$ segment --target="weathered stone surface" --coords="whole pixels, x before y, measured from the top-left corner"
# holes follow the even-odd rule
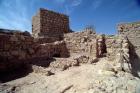
[[[33,27],[32,31],[33,29],[32,33],[33,31],[33,37],[43,37],[52,38],[52,37],[56,38],[63,37],[63,34],[66,33],[70,32],[69,25],[69,20],[68,16],[67,16],[63,14],[58,13],[48,10],[41,8],[37,15],[33,17],[32,24],[33,22],[32,29]]]
[[[81,32],[69,33],[64,35],[64,40],[66,44],[66,46],[69,51],[70,55],[72,55],[73,53],[77,54],[75,53],[79,54],[78,53],[84,54],[87,53],[85,54],[90,55],[94,57],[98,56],[97,55],[97,51],[98,53],[97,49],[97,45],[96,34],[94,32],[88,31],[83,31],[85,32]]]
[[[136,86],[137,81],[140,79],[133,76],[139,77],[138,72],[140,71],[138,61],[139,63],[140,44],[139,39],[140,35],[139,30],[140,25],[136,24],[123,24],[118,28],[119,32],[119,35],[112,36],[104,35],[99,35],[94,31],[89,28],[86,29],[82,32],[77,32],[69,33],[69,20],[67,16],[47,10],[41,9],[39,13],[33,18],[33,37],[27,32],[21,32],[17,31],[11,32],[0,29],[0,42],[0,71],[11,70],[15,68],[22,68],[24,64],[29,64],[33,65],[32,68],[33,72],[30,77],[32,82],[35,78],[36,82],[25,84],[26,79],[22,84],[24,85],[15,86],[15,83],[11,88],[7,87],[6,88],[2,86],[3,88],[0,92],[6,92],[4,91],[19,93],[25,93],[26,90],[29,93],[32,91],[46,93],[81,93],[93,92],[102,93],[134,93],[139,90],[139,85]],[[56,73],[53,77],[49,75]],[[137,65],[137,68],[134,67],[134,64]],[[21,90],[19,86],[23,88]],[[75,66],[80,66],[76,68]],[[45,76],[50,76],[50,77]]]
[[[40,66],[37,66],[33,65],[32,68],[34,73],[41,74],[47,76],[53,75],[53,73],[51,71],[47,70]]]
[[[140,37],[139,39],[140,31],[140,22],[132,22],[134,23],[129,23],[119,24],[118,26],[118,30],[119,34],[123,34],[127,36],[129,41],[131,45],[130,46],[131,50],[135,50],[130,52],[133,52],[131,53],[132,55],[137,54],[135,55],[140,56],[140,51],[139,53],[140,47],[139,49],[140,43],[139,44],[140,40]],[[137,46],[137,50],[136,48]]]
[[[49,57],[47,58],[56,57],[69,57],[69,54],[65,44],[66,43],[62,41],[58,41],[53,43],[48,43],[40,44],[37,49],[36,51],[36,55],[42,57]]]
[[[89,61],[89,57],[84,55],[82,55],[73,59],[75,60],[79,63],[88,63]]]
[[[68,59],[64,58],[66,59],[62,58],[57,58],[57,61],[54,61],[50,63],[50,67],[57,68],[64,70],[68,69],[70,67],[74,66],[78,66],[79,64],[80,63],[76,60]]]
[[[2,33],[0,35],[0,41],[1,45],[0,50],[0,62],[3,63],[4,67],[3,65],[1,70],[0,68],[0,71],[4,71],[2,70],[10,68],[18,67],[19,64],[23,64],[24,61],[30,58],[31,58],[31,52],[32,51],[28,52],[28,49],[32,49],[33,51],[34,44],[33,39],[32,37],[23,35],[23,33],[19,32],[12,32],[12,34]],[[21,62],[18,62],[19,61]]]

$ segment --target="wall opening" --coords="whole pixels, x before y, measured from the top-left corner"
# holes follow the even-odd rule
[[[107,51],[106,42],[105,36],[103,36],[103,45],[102,52],[103,56],[106,56]]]

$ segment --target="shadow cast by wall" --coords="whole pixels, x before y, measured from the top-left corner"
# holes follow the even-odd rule
[[[2,71],[0,73],[0,82],[3,83],[13,80],[23,77],[27,76],[27,75],[33,71],[32,68],[32,66],[28,64],[22,64],[18,65],[18,67],[12,68],[6,69],[8,70]]]
[[[0,82],[6,82],[20,78],[27,76],[29,73],[33,72],[32,65],[35,65],[43,67],[48,67],[52,61],[56,61],[55,60],[54,56],[55,57],[65,58],[69,57],[70,54],[64,41],[63,44],[59,46],[58,46],[50,52],[51,56],[49,58],[44,56],[45,57],[39,57],[41,56],[36,57],[32,57],[32,55],[35,55],[35,53],[31,55],[31,58],[23,60],[20,60],[16,57],[15,57],[12,59],[8,59],[7,55],[6,57],[2,56],[4,55],[0,56]],[[64,39],[64,33],[62,33],[61,36],[58,37],[60,38],[59,41],[63,41]],[[38,46],[41,43],[37,43]],[[45,41],[44,43],[46,43]]]
[[[131,42],[128,43],[130,44],[129,48],[130,52],[129,50],[130,57],[131,71],[132,74],[136,77],[140,78],[139,74],[138,74],[140,71],[140,59],[136,52],[135,47]]]
[[[37,58],[30,59],[30,64],[33,65],[44,67],[48,67],[52,61],[55,61],[55,59],[53,58],[39,57],[35,57]]]

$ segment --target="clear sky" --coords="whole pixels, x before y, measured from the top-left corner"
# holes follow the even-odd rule
[[[140,0],[0,0],[0,28],[14,29],[21,30],[26,30],[31,32],[31,24],[32,16],[35,15],[39,8],[44,8],[69,15],[70,19],[70,26],[72,30],[77,31],[81,31],[85,26],[90,25],[94,25],[97,33],[111,34],[115,34],[117,32],[116,30],[116,26],[118,23],[125,22],[131,22],[140,21]]]

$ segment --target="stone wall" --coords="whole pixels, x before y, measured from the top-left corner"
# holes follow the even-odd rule
[[[95,32],[89,31],[83,31],[85,32],[81,32],[69,33],[64,35],[64,40],[66,44],[67,48],[69,51],[71,55],[76,54],[84,54],[95,57],[97,56],[97,41]]]
[[[136,31],[138,33],[140,29],[140,22],[133,22],[131,23],[126,23],[118,24],[118,25],[117,29],[119,34],[122,34],[129,35],[129,33],[132,34],[130,32],[134,33],[133,32],[135,33]]]
[[[132,65],[133,70],[132,68],[133,71],[131,71],[135,74],[133,75],[139,76],[137,75],[140,71],[140,67],[139,69],[140,65],[140,22],[132,22],[134,23],[129,23],[119,24],[118,27],[118,31],[120,35],[124,35],[127,36],[127,37],[129,41],[130,47],[129,45],[130,52],[129,50],[130,58],[130,62]]]
[[[68,16],[58,13],[48,10],[44,9],[41,8],[37,15],[33,17],[32,23],[33,23],[32,27],[33,27],[32,29],[33,37],[63,37],[64,32],[65,33],[68,33],[70,31],[69,28],[69,20]]]
[[[41,29],[41,25],[40,16],[40,12],[39,12],[34,16],[32,18],[32,36],[36,38],[37,37],[39,37],[39,34]]]
[[[107,52],[107,56],[110,61],[112,61],[116,59],[116,55],[118,51],[118,49],[120,46],[118,43],[117,38],[118,40],[118,36],[106,36],[106,44]]]
[[[14,32],[16,31],[11,32],[11,30],[9,30],[3,29],[3,32],[0,32],[0,72],[3,71],[9,70],[11,69],[18,68],[24,65],[29,64],[33,62],[36,62],[41,60],[45,58],[45,60],[54,57],[68,57],[69,55],[69,53],[67,49],[64,41],[59,41],[52,43],[44,43],[44,41],[37,40],[30,36],[25,32]],[[33,63],[35,64],[37,63]]]
[[[123,34],[127,36],[132,46],[131,47],[135,48],[132,50],[135,50],[135,55],[137,55],[140,59],[140,22],[135,22],[133,23],[119,24],[118,26],[118,30],[119,34]]]
[[[4,32],[6,33],[2,32],[4,33],[0,33],[0,72],[3,69],[13,67],[14,69],[14,66],[18,66],[20,64],[24,63],[25,61],[26,60],[32,57],[33,57],[34,52],[33,47],[34,49],[33,39],[32,37],[23,35],[23,33],[21,32]]]
[[[66,58],[64,57],[69,57],[69,53],[67,49],[66,45],[64,41],[57,41],[53,43],[49,43],[39,44],[39,45],[36,49],[36,57],[46,57],[50,58],[55,57],[61,57],[59,58],[63,57]]]
[[[122,63],[121,58],[121,57],[126,58],[123,60],[129,61],[130,58],[128,57],[130,56],[129,53],[129,43],[127,37],[126,37],[122,35],[118,35],[114,36],[106,36],[106,41],[107,55],[109,61],[114,61],[118,62],[121,61]]]

